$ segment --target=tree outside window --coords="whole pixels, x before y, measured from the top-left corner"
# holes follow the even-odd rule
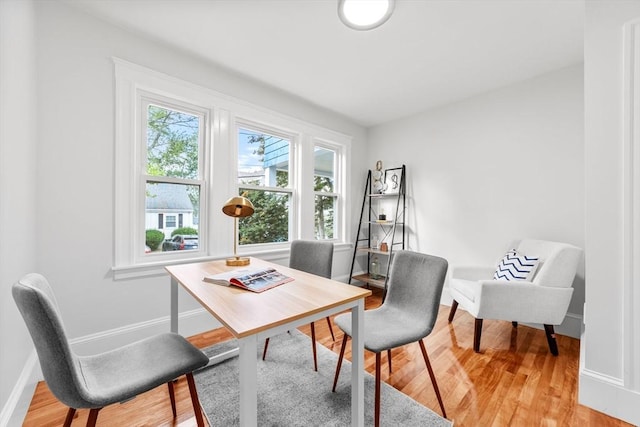
[[[315,238],[319,240],[329,239],[333,239],[335,235],[335,216],[337,197],[335,190],[335,171],[336,151],[327,148],[316,146],[314,150],[314,181],[315,203],[314,226]]]

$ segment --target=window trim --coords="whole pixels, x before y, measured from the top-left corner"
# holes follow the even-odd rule
[[[112,270],[115,280],[164,275],[164,265],[226,258],[233,252],[232,220],[217,208],[238,191],[237,172],[237,144],[233,131],[239,122],[254,129],[258,126],[272,134],[275,129],[290,139],[292,145],[291,162],[298,162],[298,170],[307,170],[315,142],[327,144],[333,149],[339,148],[340,165],[336,171],[341,176],[339,201],[341,212],[340,229],[333,240],[340,245],[349,243],[349,205],[344,202],[350,178],[348,166],[351,154],[351,136],[312,124],[168,75],[114,57],[115,95],[114,232],[114,257]],[[204,154],[200,157],[206,168],[202,170],[204,185],[201,196],[200,244],[203,250],[170,256],[152,256],[136,257],[131,237],[144,225],[144,214],[139,215],[143,223],[131,221],[145,204],[134,194],[132,181],[139,184],[143,178],[134,174],[141,163],[141,154],[136,143],[140,107],[136,95],[142,92],[149,93],[177,103],[195,106],[207,111],[208,120],[202,131],[207,132]],[[290,239],[314,239],[313,200],[315,196],[314,191],[304,191],[304,181],[309,179],[291,170],[292,200],[297,208],[292,210]],[[277,253],[285,253],[289,246],[289,242],[282,244],[243,245],[238,251],[247,255],[272,257]],[[302,218],[311,218],[308,225],[302,223]],[[208,214],[204,218],[203,207]],[[287,189],[277,188],[279,192]]]

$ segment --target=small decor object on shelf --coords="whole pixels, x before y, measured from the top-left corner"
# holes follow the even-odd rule
[[[370,274],[372,279],[379,279],[380,277],[380,267],[379,262],[377,256],[374,256],[371,263],[371,272]]]
[[[380,245],[380,251],[383,252],[388,252],[388,244],[386,242],[382,242]]]
[[[372,171],[373,185],[372,183],[373,192],[377,194],[382,194],[384,190],[384,178],[382,168],[382,161],[378,160],[376,163],[376,168]]]
[[[375,235],[374,235],[371,240],[371,248],[374,249],[378,249],[378,237]]]

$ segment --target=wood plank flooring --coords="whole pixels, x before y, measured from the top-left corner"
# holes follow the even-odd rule
[[[554,357],[549,353],[544,331],[520,325],[516,330],[509,322],[485,320],[480,355],[472,350],[474,319],[460,308],[452,324],[447,321],[449,307],[441,306],[436,326],[425,342],[449,418],[454,421],[456,427],[476,426],[629,426],[629,424],[577,404],[579,340],[558,335],[559,357]],[[112,405],[101,410],[97,426],[196,426],[185,378],[181,378],[175,386],[178,417],[173,420],[166,386],[155,389],[123,404]],[[383,355],[382,379],[440,415],[440,410],[418,344],[412,344],[392,351],[393,372],[389,376],[385,354]],[[54,398],[44,383],[39,383],[24,422],[27,427],[61,426],[68,409]],[[230,339],[231,335],[225,329],[217,329],[190,338],[191,343],[201,348]],[[335,325],[336,341],[332,342],[326,322],[315,322],[318,342],[339,353],[342,332]],[[366,302],[366,308],[373,308],[381,303],[381,294],[376,289]],[[365,351],[365,367],[370,374],[375,372],[375,355]],[[88,410],[78,410],[73,426],[85,426]],[[312,373],[312,355],[309,349],[310,376]],[[344,355],[350,360],[350,343]],[[305,326],[300,330],[310,335],[309,327]]]

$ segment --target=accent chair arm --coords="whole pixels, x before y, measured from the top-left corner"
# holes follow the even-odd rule
[[[561,324],[566,314],[573,292],[573,288],[562,288],[542,286],[525,281],[510,281],[486,280],[478,282],[479,287],[476,301],[478,309],[477,318],[482,318],[554,325]]]

